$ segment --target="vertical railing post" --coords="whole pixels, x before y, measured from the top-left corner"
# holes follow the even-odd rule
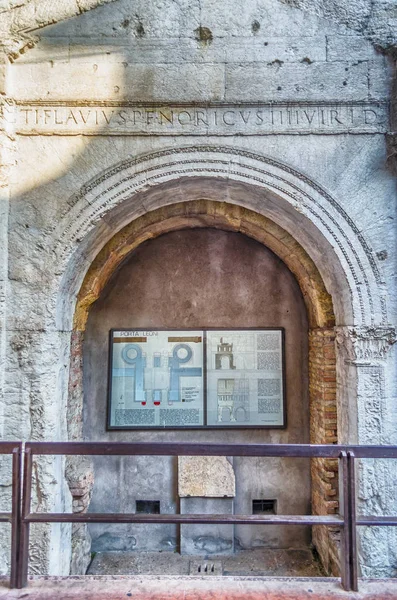
[[[342,451],[340,454],[340,462],[342,478],[341,495],[342,496],[340,504],[342,516],[344,521],[343,523],[341,543],[341,579],[342,587],[347,591],[351,591],[351,576],[350,563],[351,550],[350,517],[348,467],[348,460],[346,451]]]
[[[12,509],[11,532],[11,561],[10,584],[10,588],[16,588],[17,584],[19,561],[20,539],[20,529],[21,523],[20,521],[21,511],[21,447],[20,445],[14,449],[12,455]]]
[[[27,585],[28,571],[29,547],[29,535],[30,523],[25,520],[30,513],[32,478],[32,455],[29,448],[25,448],[24,460],[23,481],[22,509],[20,535],[20,548],[18,570],[18,577],[17,586],[19,590]]]
[[[357,540],[356,517],[356,503],[355,458],[353,451],[348,451],[347,456],[348,474],[349,492],[348,496],[349,500],[350,526],[350,548],[351,552],[350,561],[350,565],[351,587],[352,591],[358,591],[358,576],[357,553]]]

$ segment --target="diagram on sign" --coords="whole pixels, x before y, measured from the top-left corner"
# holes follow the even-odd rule
[[[207,381],[207,424],[211,426],[282,426],[284,422],[282,363],[282,332],[277,330],[234,330],[230,331],[207,331]]]
[[[250,427],[283,427],[285,422],[284,408],[283,361],[283,330],[202,330],[198,331],[182,330],[131,330],[111,330],[111,343],[108,428],[127,428]]]
[[[111,396],[110,426],[123,427],[146,426],[168,427],[177,426],[199,426],[203,424],[203,332],[157,331],[113,331],[112,338]]]

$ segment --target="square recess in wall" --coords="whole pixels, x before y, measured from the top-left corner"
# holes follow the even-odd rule
[[[277,500],[273,499],[253,499],[252,502],[252,514],[256,515],[267,514],[277,514]]]
[[[160,501],[156,500],[157,501],[149,500],[136,500],[136,513],[153,514],[160,514]]]

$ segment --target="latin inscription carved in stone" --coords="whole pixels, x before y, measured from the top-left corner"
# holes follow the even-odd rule
[[[20,104],[12,106],[4,106],[0,118],[13,125],[17,133],[30,135],[53,134],[71,135],[76,134],[99,135],[104,133],[118,135],[262,135],[288,133],[327,133],[332,134],[341,132],[360,133],[382,133],[388,131],[388,104],[368,103],[331,104],[285,104],[223,105],[199,106],[195,105],[165,106],[119,104],[93,105],[55,103],[50,105],[38,104]]]

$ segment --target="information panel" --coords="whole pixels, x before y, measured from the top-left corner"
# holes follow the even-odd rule
[[[204,425],[204,411],[203,380],[204,365],[203,348],[203,331],[145,331],[141,330],[117,331],[111,331],[110,403],[109,428],[154,427],[168,428],[183,427],[199,427]]]
[[[283,356],[282,330],[221,330],[207,332],[207,426],[284,426]]]
[[[214,428],[285,427],[283,364],[283,329],[213,330],[132,330],[111,330],[110,337],[109,394],[108,429],[189,428]]]

